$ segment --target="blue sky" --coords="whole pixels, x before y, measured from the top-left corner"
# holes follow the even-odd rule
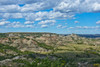
[[[69,34],[73,33],[80,34],[100,34],[100,0],[67,0],[34,0],[15,0],[17,1],[11,0],[0,0],[0,32],[47,32],[63,34]]]

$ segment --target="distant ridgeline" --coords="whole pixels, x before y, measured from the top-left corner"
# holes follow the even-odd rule
[[[89,38],[100,38],[100,34],[76,34],[79,36]],[[71,34],[59,34],[62,35],[67,36]]]
[[[18,36],[18,37],[31,36],[47,36],[58,35],[54,33],[42,32],[9,32],[7,33],[0,33],[0,38],[9,37],[13,37]]]
[[[22,36],[20,37],[27,36],[31,36],[29,35],[33,36],[31,35],[38,36],[47,36],[58,35],[67,36],[71,34],[59,34],[46,32],[9,32],[7,33],[0,33],[0,38],[5,37],[6,37],[10,36],[8,37],[12,36],[10,37],[15,36]],[[100,34],[76,34],[79,36],[89,38],[100,38]]]
[[[83,37],[92,38],[100,38],[100,34],[79,34],[79,36]]]

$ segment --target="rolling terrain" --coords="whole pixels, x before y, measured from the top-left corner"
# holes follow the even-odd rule
[[[66,35],[61,35],[53,33],[34,33],[16,32],[12,32],[10,33],[0,33],[0,67],[99,67],[100,65],[100,40],[99,36],[97,35],[92,35],[90,36],[88,35],[84,35],[90,37],[87,37],[87,38],[81,35],[72,34],[65,36]],[[98,36],[98,38],[94,37],[91,36],[94,36]]]

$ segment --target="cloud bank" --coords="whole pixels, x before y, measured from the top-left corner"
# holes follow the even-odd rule
[[[21,22],[16,22],[10,23],[9,21],[1,22],[0,21],[0,26],[8,24],[7,28],[8,27],[33,27],[34,23],[38,21],[38,24],[41,25],[42,28],[45,28],[49,26],[50,25],[54,25],[56,22],[56,20],[61,19],[66,19],[73,18],[76,14],[81,13],[91,13],[89,12],[96,13],[100,13],[100,0],[0,0],[0,18],[3,19],[7,20],[12,19],[19,19],[23,18],[26,20],[23,25]],[[66,26],[64,26],[58,25],[57,28],[66,28]],[[96,21],[96,24],[100,24],[99,20],[97,23]],[[77,21],[75,21],[75,23],[80,23]],[[82,28],[87,28],[85,27],[79,27]]]

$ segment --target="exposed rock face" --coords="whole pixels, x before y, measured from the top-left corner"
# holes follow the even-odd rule
[[[5,56],[5,54],[4,53],[0,53],[0,56]]]
[[[33,52],[40,51],[43,50],[41,51],[46,50],[42,48],[38,46],[38,45],[34,40],[30,39],[31,40],[23,39],[18,39],[14,41],[10,46],[16,47],[22,51],[32,51]]]

